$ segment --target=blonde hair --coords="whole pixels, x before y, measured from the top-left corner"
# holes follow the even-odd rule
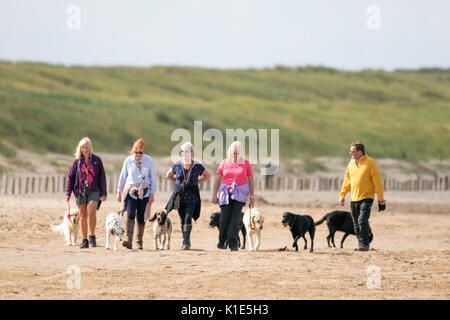
[[[243,159],[242,143],[239,141],[234,141],[229,147],[227,151],[227,158],[231,160],[233,159],[234,148],[236,148],[237,153],[237,160],[239,163],[239,160]]]
[[[80,160],[82,156],[81,147],[87,143],[91,144],[90,145],[90,156],[93,152],[92,143],[90,139],[87,137],[85,137],[81,139],[76,148],[75,154],[74,154],[76,159],[79,160]]]
[[[142,138],[137,139],[133,145],[133,146],[129,152],[130,154],[134,154],[136,151],[140,151],[145,152],[146,149],[144,141]]]

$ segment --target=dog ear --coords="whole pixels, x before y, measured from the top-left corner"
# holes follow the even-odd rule
[[[156,218],[157,214],[156,211],[152,218],[149,219],[149,221],[154,221]]]
[[[289,214],[289,224],[295,223],[294,222],[295,216],[293,215],[295,214]]]
[[[253,215],[251,215],[250,220],[250,225],[251,229],[255,229],[255,221],[254,223],[255,216]]]

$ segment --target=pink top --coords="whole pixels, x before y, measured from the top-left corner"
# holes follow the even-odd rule
[[[245,163],[232,164],[231,160],[225,158],[220,164],[216,173],[223,176],[223,181],[221,182],[230,186],[234,181],[238,185],[244,185],[247,181],[247,176],[253,176],[252,168],[248,160],[245,159]]]

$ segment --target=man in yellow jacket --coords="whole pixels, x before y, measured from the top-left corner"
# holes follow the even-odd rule
[[[368,251],[370,243],[372,238],[369,223],[370,212],[374,199],[375,193],[377,193],[379,211],[385,210],[385,202],[383,196],[383,186],[381,176],[375,161],[366,155],[364,146],[361,142],[357,141],[351,144],[350,150],[351,160],[347,167],[339,198],[340,198],[339,204],[343,206],[345,202],[345,196],[347,192],[351,190],[351,214],[355,231],[359,244],[358,251]]]

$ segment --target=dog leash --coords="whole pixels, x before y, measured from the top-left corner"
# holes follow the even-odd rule
[[[250,225],[252,230],[255,230],[255,227],[253,225],[252,220],[251,216],[252,218],[252,210],[253,206],[250,202],[249,204],[249,209],[250,221]]]
[[[69,220],[71,218],[70,209],[70,200],[67,200],[68,208],[68,215],[67,216]]]

